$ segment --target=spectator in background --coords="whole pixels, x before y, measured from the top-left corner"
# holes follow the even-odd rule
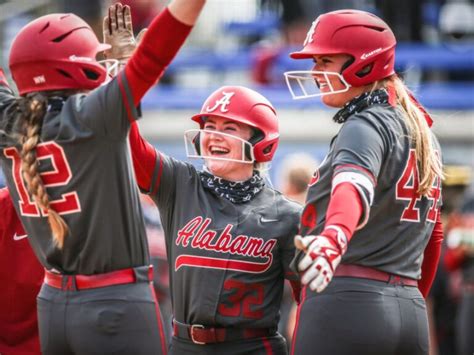
[[[440,8],[439,21],[439,28],[442,42],[453,42],[451,43],[459,42],[472,41],[474,38],[474,1],[470,0],[449,0]]]
[[[314,172],[319,164],[313,157],[305,153],[296,153],[285,156],[280,168],[280,177],[281,179],[279,189],[286,197],[302,205],[305,203],[308,185]]]
[[[393,31],[399,42],[422,42],[422,26],[423,24],[422,9],[424,1],[400,0],[374,0],[381,17],[385,19],[387,23]]]
[[[461,271],[461,279],[460,296],[458,308],[456,315],[455,333],[456,343],[456,354],[461,355],[470,355],[474,353],[474,312],[474,197],[469,197],[460,210],[454,213],[453,218],[452,228],[447,235],[447,250],[444,257],[444,263],[447,270],[451,272]]]
[[[335,0],[331,1],[323,0],[260,0],[260,7],[263,12],[274,12],[280,15],[281,29],[281,37],[279,43],[273,43],[270,45],[264,44],[255,47],[253,55],[254,65],[252,65],[252,77],[255,82],[259,84],[273,84],[277,81],[281,81],[281,76],[276,76],[272,74],[272,68],[280,55],[287,55],[288,47],[300,46],[303,42],[306,36],[307,31],[314,19],[313,15],[341,9],[349,9],[372,10],[371,1],[367,0]]]
[[[449,50],[462,55],[469,55],[472,59],[474,35],[474,0],[449,0],[440,8],[439,19],[439,28],[440,40]],[[446,73],[447,79],[451,81],[459,81],[464,82],[474,80],[474,70],[451,70]]]
[[[317,169],[318,163],[313,157],[305,153],[294,153],[286,156],[283,160],[279,169],[279,189],[287,198],[296,202],[303,206],[305,202],[309,183],[315,170]],[[285,282],[284,292],[280,310],[281,314],[279,325],[279,332],[287,339],[287,345],[291,348],[292,335],[295,324],[297,306],[292,295],[292,290],[289,284]]]
[[[427,305],[430,323],[430,340],[431,348],[430,354],[435,355],[451,355],[455,353],[455,316],[458,305],[459,293],[459,273],[447,270],[445,263],[440,262],[438,267],[434,283],[431,291],[427,300]],[[471,170],[468,166],[450,165],[446,165],[444,169],[446,177],[443,183],[443,204],[441,214],[444,227],[444,234],[448,235],[456,223],[456,212],[460,209],[465,192],[470,183],[472,174]],[[443,243],[441,260],[445,259],[447,252],[446,243]]]

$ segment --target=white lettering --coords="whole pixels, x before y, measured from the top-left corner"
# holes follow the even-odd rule
[[[362,54],[360,58],[360,59],[364,60],[382,51],[382,47],[378,48],[370,52]]]
[[[228,111],[227,107],[230,103],[230,102],[231,97],[236,93],[232,92],[228,92],[230,93],[224,92],[222,92],[223,97],[221,99],[217,100],[214,106],[212,107],[208,106],[206,109],[207,112],[211,112],[215,110],[220,106],[220,111],[222,112],[226,112]]]

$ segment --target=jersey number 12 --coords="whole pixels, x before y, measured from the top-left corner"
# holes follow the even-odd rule
[[[40,174],[45,187],[49,188],[67,185],[72,177],[71,169],[61,146],[54,142],[45,142],[37,145],[36,150],[37,158],[39,161],[43,159],[51,159],[52,170],[40,172]],[[43,210],[41,211],[35,202],[31,199],[22,176],[21,167],[21,158],[19,153],[16,148],[11,147],[4,149],[4,154],[7,158],[12,160],[12,172],[17,191],[20,198],[19,205],[21,214],[25,216],[35,217],[46,216],[47,212]],[[50,200],[50,206],[60,214],[64,215],[81,211],[80,204],[77,192],[69,192],[61,195],[61,198],[54,200]]]

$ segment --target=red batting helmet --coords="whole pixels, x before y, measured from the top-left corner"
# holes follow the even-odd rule
[[[99,86],[106,78],[107,74],[105,69],[96,60],[97,53],[108,49],[111,45],[100,43],[89,25],[80,18],[73,14],[50,14],[39,18],[31,22],[21,29],[14,40],[10,51],[9,64],[13,78],[21,95],[31,92],[40,91],[71,89],[93,89]]]
[[[200,128],[203,129],[206,118],[210,116],[223,117],[241,123],[245,124],[255,129],[258,133],[249,139],[253,147],[254,156],[256,162],[266,162],[271,161],[278,145],[279,137],[279,131],[276,111],[270,102],[260,94],[250,89],[239,86],[224,86],[212,93],[205,101],[199,114],[193,116],[192,119],[200,124]]]
[[[320,15],[313,23],[308,33],[302,51],[294,52],[289,55],[295,59],[302,59],[311,58],[315,55],[346,54],[351,55],[353,60],[342,70],[342,77],[352,86],[362,86],[386,78],[394,73],[394,63],[396,39],[392,31],[384,21],[371,13],[355,10],[339,10]]]

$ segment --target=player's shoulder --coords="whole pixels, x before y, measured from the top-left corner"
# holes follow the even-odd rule
[[[381,104],[377,105],[374,105],[360,112],[351,115],[341,128],[340,135],[355,137],[354,132],[358,132],[358,134],[363,134],[363,132],[368,135],[377,134],[391,141],[398,139],[399,135],[403,133],[406,129],[403,116],[399,109],[388,104]]]
[[[379,104],[368,107],[360,112],[355,113],[349,117],[346,123],[348,123],[347,126],[351,126],[359,124],[368,125],[378,126],[382,125],[385,126],[387,122],[400,119],[400,114],[399,109],[388,104]],[[343,127],[347,125],[345,124]]]

